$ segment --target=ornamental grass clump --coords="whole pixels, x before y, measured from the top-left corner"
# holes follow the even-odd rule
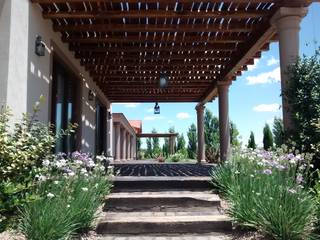
[[[44,160],[43,164],[51,174],[43,175],[37,177],[41,182],[37,192],[40,197],[40,199],[26,205],[21,211],[20,229],[27,239],[41,240],[69,239],[76,234],[86,232],[92,227],[93,223],[97,216],[97,211],[103,202],[106,195],[110,192],[112,185],[109,178],[110,172],[106,172],[104,166],[100,163],[95,162],[89,155],[76,152],[69,157],[64,154],[58,154],[53,161]]]
[[[316,220],[316,204],[314,199],[307,189],[303,174],[308,171],[309,165],[304,156],[297,154],[286,154],[282,151],[272,152],[256,150],[239,153],[235,153],[230,161],[218,167],[212,174],[212,182],[222,196],[229,203],[230,207],[227,212],[239,226],[258,230],[270,237],[274,239],[288,240],[309,239],[315,236],[314,231]]]

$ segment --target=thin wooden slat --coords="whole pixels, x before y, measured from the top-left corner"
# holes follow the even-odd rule
[[[197,19],[220,18],[230,18],[235,19],[254,18],[267,16],[270,12],[267,10],[242,10],[234,11],[236,10],[222,11],[184,11],[175,11],[157,10],[153,10],[149,9],[147,10],[142,10],[120,11],[78,11],[68,12],[64,11],[54,12],[44,12],[42,16],[46,19],[67,18],[76,19],[111,19],[134,18],[193,18]]]
[[[112,52],[110,53],[119,52],[124,52],[128,53],[135,52],[155,52],[159,51],[166,52],[178,52],[185,51],[183,52],[189,51],[193,52],[216,51],[233,51],[237,50],[235,44],[208,44],[204,46],[203,45],[199,46],[195,45],[177,46],[162,46],[152,47],[154,46],[146,47],[127,46],[115,47],[114,46],[108,47],[85,46],[71,46],[68,48],[72,51],[79,52]]]
[[[76,25],[72,24],[64,25],[53,25],[53,31],[72,32],[223,32],[227,33],[236,32],[251,32],[256,28],[245,23],[231,23],[230,25],[210,24],[181,24],[177,25],[175,24],[169,25],[147,24],[82,24]]]
[[[117,36],[99,37],[78,37],[74,36],[68,37],[62,37],[62,41],[68,43],[96,43],[94,44],[103,43],[170,43],[174,42],[193,43],[206,43],[210,44],[221,43],[241,43],[247,40],[247,36],[224,36],[218,37],[188,36],[184,37],[178,36],[176,37],[172,35],[164,37],[159,35],[153,36],[148,35],[147,37],[139,36],[126,36],[121,37]]]

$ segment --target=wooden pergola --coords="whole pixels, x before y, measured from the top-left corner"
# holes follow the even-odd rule
[[[70,49],[90,73],[93,78],[109,99],[114,102],[201,102],[211,100],[217,95],[217,81],[225,79],[234,79],[247,69],[247,66],[254,63],[254,58],[259,58],[262,51],[268,50],[270,41],[277,41],[277,36],[269,21],[272,15],[282,6],[303,6],[308,1],[254,0],[249,1],[239,0],[210,1],[196,0],[143,0],[139,1],[131,0],[31,0],[35,3],[39,3],[43,11],[43,18],[52,19],[54,31],[61,32],[63,41],[69,43]],[[167,88],[159,89],[159,77],[160,71],[166,73],[170,80]]]
[[[227,154],[229,141],[228,114],[228,85],[246,70],[248,65],[254,64],[254,58],[261,58],[261,52],[269,49],[270,41],[280,41],[280,55],[282,87],[286,86],[285,68],[298,53],[299,34],[299,24],[311,0],[198,0],[36,0],[30,0],[42,7],[44,19],[52,19],[54,31],[61,32],[62,41],[68,43],[70,48],[111,102],[197,102],[198,120],[198,159],[203,160],[204,156],[203,129],[203,105],[219,95],[219,107],[221,155],[224,159]],[[288,104],[284,98],[283,103],[285,127],[289,127],[291,123]],[[165,88],[159,88],[160,73],[165,73],[169,79],[169,85]]]

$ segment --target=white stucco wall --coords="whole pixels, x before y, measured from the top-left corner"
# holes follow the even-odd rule
[[[6,85],[7,94],[1,94],[9,107],[14,108],[14,116],[21,116],[21,112],[32,111],[33,104],[39,99],[40,95],[44,95],[46,100],[39,114],[39,121],[48,122],[50,118],[52,67],[53,53],[57,53],[79,77],[82,88],[81,109],[78,109],[82,112],[81,121],[81,150],[87,152],[94,152],[95,136],[95,101],[88,101],[88,93],[89,89],[93,90],[103,104],[107,105],[108,101],[106,97],[94,83],[89,75],[80,64],[79,60],[74,58],[74,53],[70,52],[67,45],[61,41],[61,35],[52,30],[52,21],[42,19],[42,11],[37,4],[33,4],[28,0],[5,0],[2,12],[0,3],[0,32],[6,25],[10,26],[10,33],[5,36],[0,35],[0,53],[3,52],[0,57],[0,77],[6,78],[6,62],[8,71],[7,81],[1,81],[1,87]],[[41,36],[46,45],[46,55],[42,57],[37,56],[34,52],[35,46],[35,40],[37,35]],[[9,55],[5,50],[5,46],[8,39],[9,34]],[[3,67],[4,71],[1,71]]]

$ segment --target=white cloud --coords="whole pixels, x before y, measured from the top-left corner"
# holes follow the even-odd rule
[[[258,65],[260,61],[260,59],[254,59],[254,64],[252,65],[248,65],[248,71],[252,71],[257,68]]]
[[[267,61],[267,65],[270,66],[275,65],[279,63],[279,60],[274,58],[273,56]]]
[[[248,85],[265,84],[270,83],[279,82],[281,78],[280,75],[280,67],[278,67],[273,70],[269,72],[265,72],[260,74],[256,76],[248,76],[247,79],[247,83]]]
[[[144,120],[148,121],[152,121],[161,119],[165,119],[164,118],[163,116],[158,116],[154,115],[156,116],[146,116],[145,115]]]
[[[134,108],[138,107],[141,103],[114,103],[117,105],[124,105],[124,107],[129,108]]]
[[[148,111],[146,112],[152,113],[150,112],[154,112],[154,108],[150,108],[146,110]]]
[[[190,114],[185,112],[179,112],[181,113],[177,113],[176,118],[179,119],[187,119],[191,118]]]
[[[280,105],[276,103],[272,103],[274,104],[261,104],[254,107],[253,110],[257,112],[275,112],[279,111],[280,107]]]
[[[172,120],[168,120],[169,125],[170,124],[173,124],[175,122]]]

